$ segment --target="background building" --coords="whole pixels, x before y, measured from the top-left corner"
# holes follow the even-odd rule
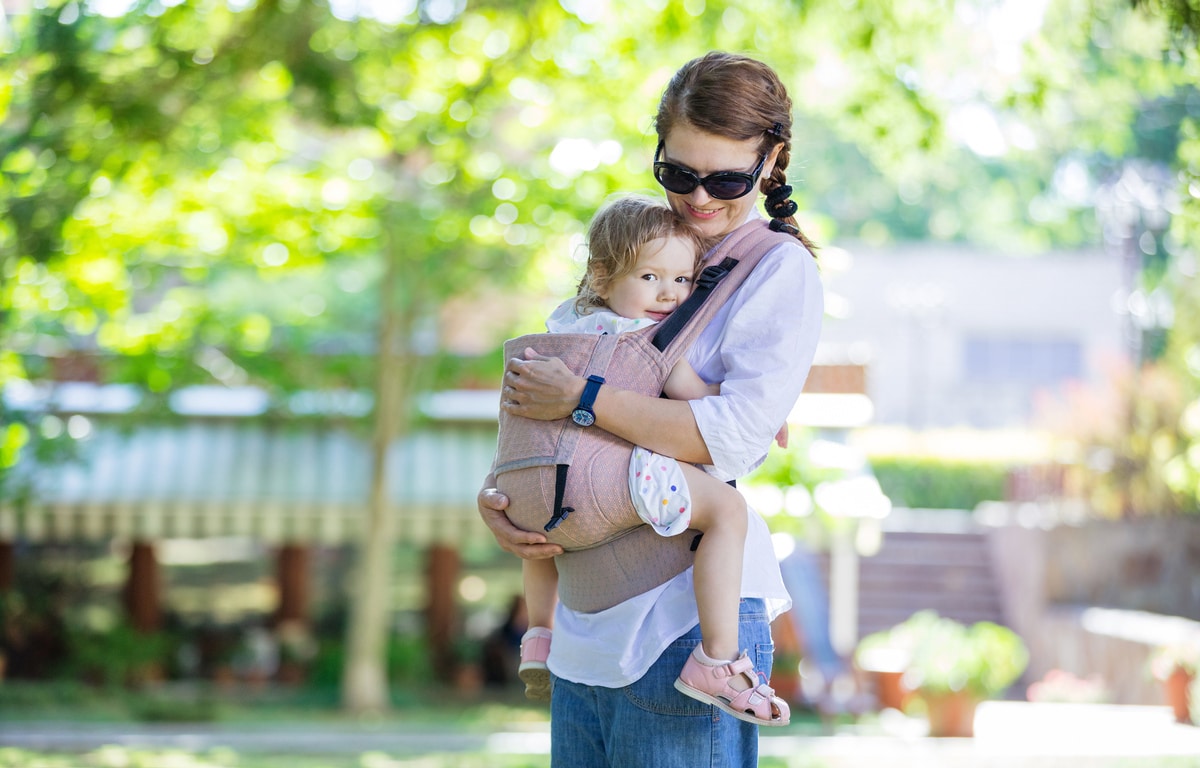
[[[916,429],[958,426],[989,428],[1029,425],[1036,416],[1039,394],[1061,395],[1070,382],[1100,389],[1109,386],[1113,369],[1128,357],[1121,306],[1126,294],[1120,261],[1098,250],[1021,257],[935,242],[878,247],[855,244],[821,253],[828,295],[822,352],[823,356],[868,364],[867,391],[875,407],[875,424],[904,424]]]

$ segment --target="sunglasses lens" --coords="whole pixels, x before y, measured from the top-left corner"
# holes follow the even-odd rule
[[[679,167],[666,163],[655,163],[655,176],[658,181],[667,191],[677,194],[687,194],[693,191],[699,183],[696,176]]]
[[[710,196],[716,199],[729,200],[742,197],[752,189],[753,182],[746,178],[716,174],[705,179],[703,183],[706,190]]]

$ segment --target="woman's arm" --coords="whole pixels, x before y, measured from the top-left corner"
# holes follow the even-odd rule
[[[695,352],[688,357],[705,380],[721,382],[721,395],[689,402],[712,459],[709,472],[723,479],[741,477],[758,465],[787,420],[803,388],[818,345],[823,314],[822,286],[815,260],[798,242],[781,244],[760,263],[717,318],[719,334],[702,333]]]
[[[764,456],[772,440],[776,439],[804,384],[815,353],[824,309],[820,277],[811,255],[799,243],[780,246],[765,257],[721,311],[725,318],[716,345],[701,352],[695,366],[706,380],[721,381],[720,395],[685,401],[648,397],[602,385],[594,405],[597,426],[639,446],[683,461],[714,466],[722,480],[742,476]],[[509,413],[541,420],[566,418],[578,402],[585,383],[560,361],[526,349],[523,357],[510,360],[506,369],[502,407]],[[704,346],[704,333],[696,344]]]
[[[602,385],[595,401],[595,426],[654,452],[691,463],[710,463],[709,453],[687,402],[647,396]],[[513,359],[507,362],[501,408],[512,414],[542,420],[552,420],[568,416],[578,403],[586,380],[572,373],[560,359],[538,355],[534,349],[526,349],[524,359]]]
[[[676,400],[691,400],[720,394],[720,384],[708,384],[698,375],[687,360],[681,359],[676,363],[664,384],[663,391],[668,398]]]

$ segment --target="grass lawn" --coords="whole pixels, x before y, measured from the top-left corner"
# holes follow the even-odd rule
[[[63,721],[91,723],[152,723],[175,722],[249,725],[283,723],[313,723],[317,724],[362,723],[364,719],[340,711],[337,690],[301,687],[235,685],[231,687],[175,683],[135,690],[116,687],[98,687],[70,681],[29,682],[7,681],[0,685],[0,723]],[[487,691],[477,694],[461,694],[449,691],[431,702],[413,689],[392,688],[392,710],[369,719],[370,724],[381,728],[390,724],[416,727],[426,724],[458,729],[487,731],[506,724],[549,722],[548,708],[529,702],[516,690]]]
[[[375,752],[369,752],[354,756],[292,755],[266,755],[239,753],[225,748],[198,753],[175,750],[148,750],[111,746],[83,754],[52,753],[0,748],[0,768],[548,768],[549,756],[510,756],[490,754],[461,754],[425,755],[413,758],[398,758]]]

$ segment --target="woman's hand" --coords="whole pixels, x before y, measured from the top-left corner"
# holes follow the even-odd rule
[[[571,372],[560,359],[540,355],[530,348],[526,348],[523,358],[512,358],[507,363],[503,382],[501,407],[508,413],[537,420],[553,420],[568,417],[578,403],[583,391],[585,380]]]
[[[507,507],[509,502],[508,498],[494,487],[484,487],[477,496],[477,506],[481,517],[496,539],[501,548],[521,558],[534,560],[550,558],[563,553],[562,547],[556,544],[548,543],[545,536],[540,533],[525,531],[513,525],[504,511]]]

